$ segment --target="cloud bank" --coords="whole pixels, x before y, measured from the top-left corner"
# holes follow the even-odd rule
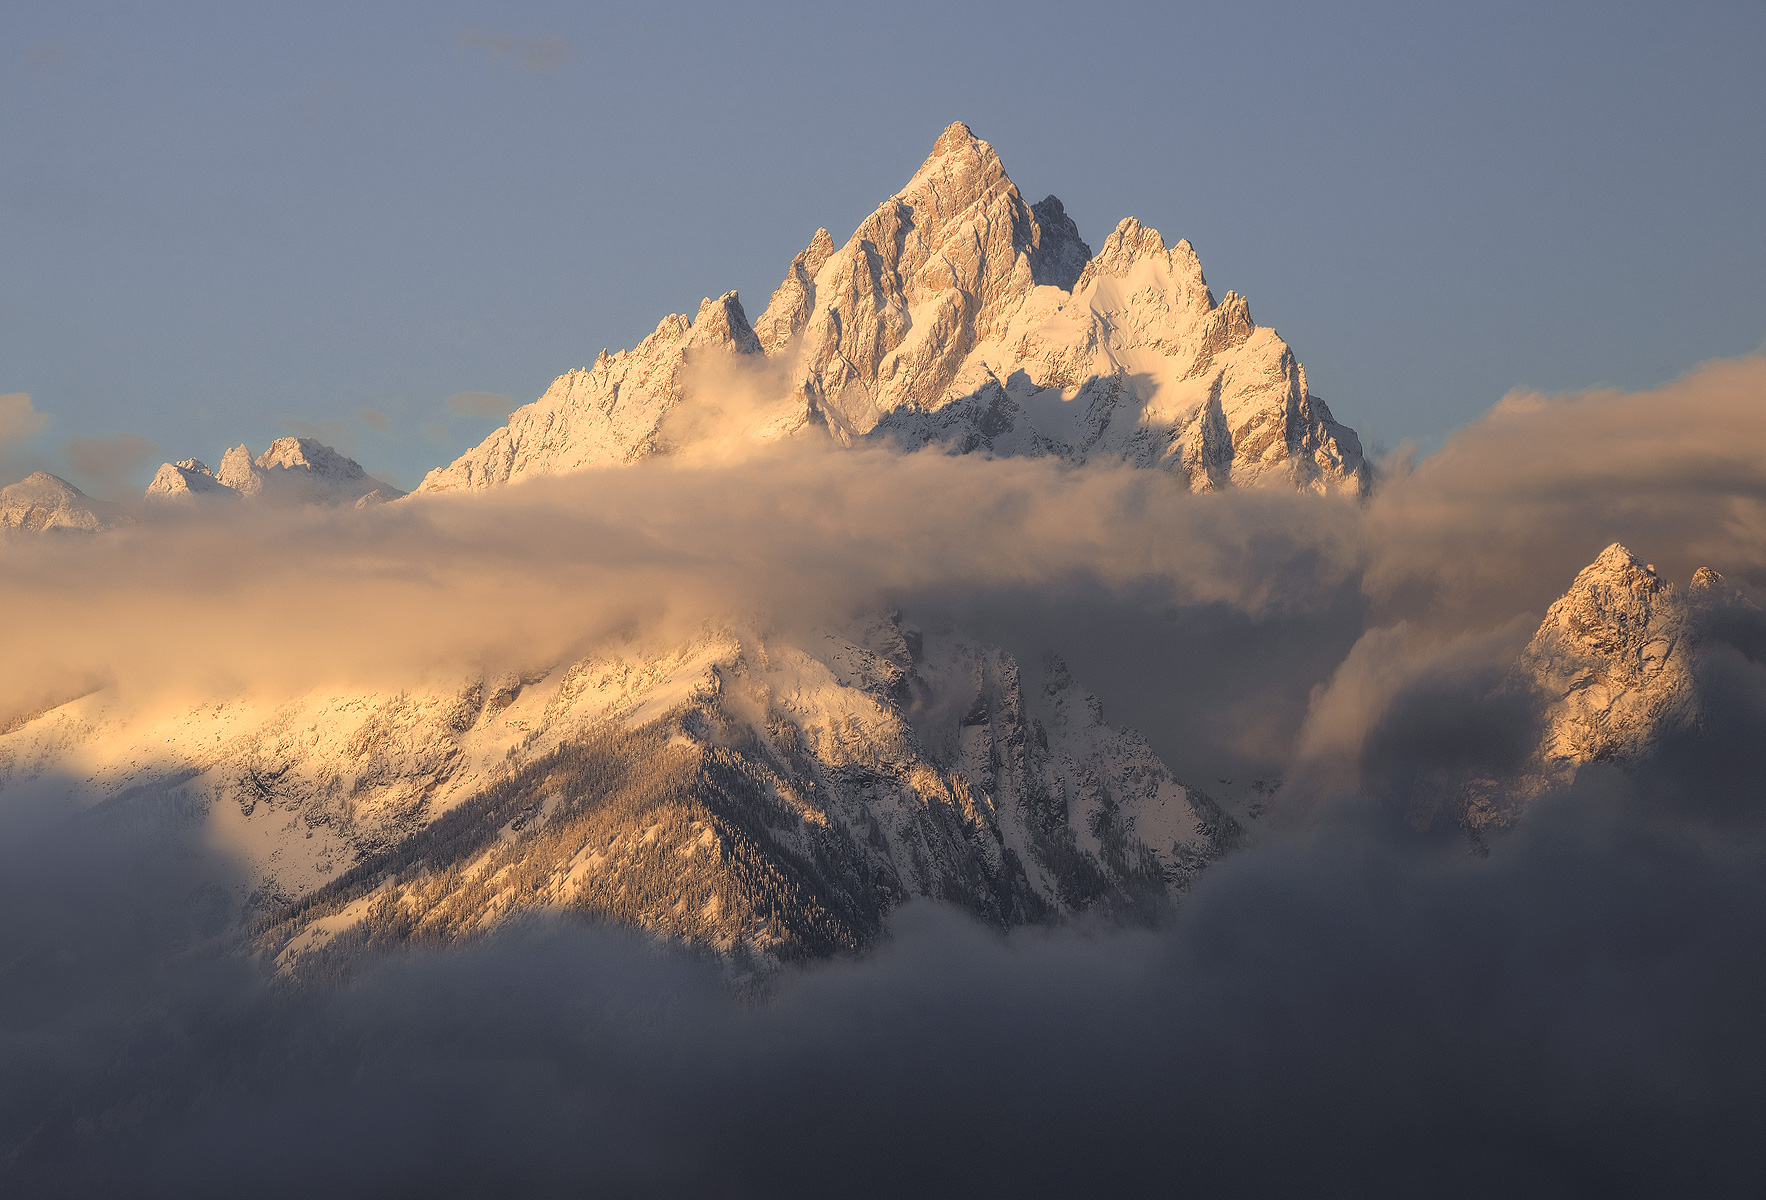
[[[1535,714],[1504,696],[1499,679],[1549,603],[1606,543],[1620,539],[1680,583],[1702,564],[1756,588],[1766,582],[1766,358],[1710,365],[1651,393],[1510,398],[1431,457],[1393,472],[1366,503],[1253,490],[1192,497],[1157,472],[789,445],[529,483],[481,497],[424,497],[370,510],[176,513],[87,540],[8,542],[0,555],[0,702],[100,675],[146,699],[407,680],[484,663],[553,661],[619,631],[680,632],[735,611],[805,628],[881,602],[1028,646],[1064,647],[1115,718],[1203,761],[1258,760],[1288,773],[1283,812],[1257,844],[1210,868],[1164,929],[994,933],[941,910],[909,909],[873,956],[786,975],[761,999],[732,998],[711,965],[583,927],[526,926],[453,954],[398,957],[340,991],[288,993],[208,945],[200,871],[86,822],[0,839],[0,1074],[15,1082],[0,1113],[15,1180],[83,1192],[219,1193],[247,1177],[269,1194],[603,1190],[632,1195],[1164,1192],[1422,1194],[1742,1194],[1759,1176],[1766,857],[1758,780],[1766,777],[1766,636],[1726,630],[1704,680],[1716,718],[1630,775],[1594,768],[1477,855],[1409,817],[1431,771],[1502,767],[1525,748]],[[734,391],[693,418],[712,430],[748,401]]]

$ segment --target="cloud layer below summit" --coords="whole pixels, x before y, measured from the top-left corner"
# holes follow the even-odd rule
[[[423,498],[370,510],[187,513],[88,539],[11,541],[0,559],[0,655],[13,708],[103,678],[149,701],[354,681],[392,683],[491,661],[542,662],[619,631],[674,633],[731,612],[807,626],[879,601],[1068,652],[1090,687],[1164,751],[1207,737],[1289,768],[1313,818],[1211,868],[1167,929],[999,937],[938,911],[904,911],[895,941],[868,960],[788,974],[758,1010],[731,1001],[713,973],[601,932],[518,931],[468,951],[388,964],[341,993],[292,997],[262,991],[247,966],[159,965],[193,935],[188,863],[142,859],[79,830],[44,841],[3,838],[4,1077],[19,1082],[1,1115],[22,1169],[115,1189],[125,1177],[189,1193],[247,1173],[295,1192],[595,1183],[634,1194],[881,1194],[916,1184],[1024,1192],[1186,1184],[1215,1195],[1333,1184],[1361,1192],[1545,1194],[1568,1186],[1721,1192],[1749,1171],[1766,973],[1753,932],[1766,917],[1766,846],[1744,775],[1700,772],[1685,755],[1629,781],[1602,771],[1540,806],[1485,859],[1400,831],[1365,785],[1510,748],[1529,715],[1491,701],[1491,682],[1554,597],[1606,542],[1622,540],[1678,581],[1704,563],[1756,587],[1766,580],[1766,358],[1715,363],[1653,393],[1510,398],[1427,460],[1395,466],[1368,503],[1265,491],[1190,496],[1157,471],[1064,469],[1049,462],[794,448],[542,480],[484,496]],[[1738,653],[1723,679],[1729,720],[1698,753],[1749,769],[1766,695],[1759,666]],[[704,402],[697,419],[715,425],[750,401],[741,389]]]
[[[1114,619],[1172,622],[1170,689],[1207,684],[1179,666],[1191,656],[1224,678],[1242,661],[1255,663],[1260,634],[1279,641],[1310,621],[1338,650],[1294,686],[1309,690],[1362,630],[1404,624],[1426,640],[1498,629],[1541,611],[1606,543],[1620,539],[1682,583],[1697,565],[1711,565],[1742,582],[1766,583],[1766,464],[1751,450],[1766,442],[1766,357],[1714,363],[1654,392],[1511,397],[1422,462],[1398,461],[1367,504],[1260,489],[1191,497],[1159,471],[1063,467],[1051,461],[737,445],[765,388],[700,386],[680,417],[703,434],[699,458],[555,478],[466,498],[424,497],[369,511],[215,511],[153,520],[97,539],[13,540],[0,564],[6,707],[55,691],[59,679],[105,674],[127,687],[206,691],[374,681],[392,684],[489,661],[537,666],[618,630],[676,631],[733,614],[758,614],[780,626],[836,620],[867,604],[886,603],[1055,642],[1055,625],[1095,645],[1098,671],[1120,661],[1124,695],[1147,692],[1140,648],[1125,661],[1085,619],[1089,607]],[[1182,646],[1187,625],[1235,622],[1235,655],[1210,668],[1207,650]],[[1125,714],[1159,738],[1157,710]],[[1295,664],[1280,654],[1260,668],[1279,676]],[[1113,679],[1090,683],[1109,701]]]

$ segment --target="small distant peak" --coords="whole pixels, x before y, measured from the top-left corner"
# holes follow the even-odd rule
[[[11,492],[15,489],[27,490],[33,493],[46,492],[58,494],[75,499],[85,499],[85,493],[70,482],[47,471],[36,471],[19,482],[10,486],[6,491]]]
[[[1707,567],[1700,566],[1693,575],[1690,584],[1690,590],[1695,593],[1711,590],[1724,585],[1724,580],[1721,574]]]
[[[352,479],[362,477],[365,473],[358,463],[314,438],[295,436],[287,436],[274,440],[266,452],[257,459],[256,465],[262,469],[306,470],[330,477]]]
[[[85,495],[82,491],[69,481],[49,472],[40,470],[33,473],[23,481],[38,486],[49,486],[67,490],[75,495]]]
[[[199,460],[187,459],[174,464],[168,463],[161,466],[146,490],[145,499],[151,501],[188,498],[194,496],[223,496],[237,498],[238,492],[221,481]]]

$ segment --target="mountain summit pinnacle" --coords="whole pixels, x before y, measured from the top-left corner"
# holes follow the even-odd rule
[[[689,447],[661,427],[687,393],[680,371],[689,345],[714,343],[736,355],[764,354],[784,381],[774,406],[756,415],[752,441],[825,434],[842,446],[881,441],[912,449],[934,444],[950,451],[1124,462],[1171,471],[1195,491],[1265,484],[1359,495],[1369,483],[1359,441],[1308,388],[1304,369],[1276,332],[1256,326],[1242,296],[1215,302],[1188,241],[1172,245],[1131,217],[1118,226],[1096,257],[1056,196],[1028,205],[989,144],[959,120],[946,126],[905,186],[875,209],[841,246],[821,228],[794,260],[751,329],[731,293],[693,318],[669,317],[640,346],[558,378],[543,397],[454,463],[431,473],[420,490],[478,490],[537,475],[624,464]]]

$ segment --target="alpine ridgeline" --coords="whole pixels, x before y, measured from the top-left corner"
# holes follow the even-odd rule
[[[244,444],[228,449],[217,472],[195,458],[162,465],[147,489],[145,499],[151,503],[216,499],[249,500],[286,504],[363,505],[399,498],[402,492],[366,474],[360,464],[312,438],[288,436],[277,439],[255,461]]]
[[[752,327],[734,291],[703,303],[694,319],[670,314],[639,345],[565,374],[476,448],[427,476],[419,491],[479,490],[538,476],[627,463],[691,446],[696,426],[667,419],[706,377],[688,369],[722,355],[769,366],[764,378],[785,381],[759,405],[745,434],[755,442],[823,433],[845,447],[869,442],[1082,461],[1115,460],[1171,470],[1197,492],[1248,484],[1272,484],[1322,492],[1365,493],[1370,478],[1357,435],[1308,390],[1304,369],[1278,334],[1253,322],[1245,299],[1230,292],[1217,303],[1187,240],[1168,247],[1159,234],[1130,217],[1115,227],[1095,257],[1055,196],[1028,206],[991,147],[958,122],[946,128],[908,184],[867,218],[841,248],[818,229]]]
[[[1113,728],[1059,660],[1044,663],[1041,687],[1027,688],[1011,655],[952,633],[924,632],[887,613],[796,641],[751,628],[712,626],[682,645],[614,644],[587,658],[514,674],[396,692],[318,691],[283,703],[242,698],[170,714],[136,712],[102,689],[0,726],[0,790],[78,789],[95,819],[120,823],[140,836],[198,840],[234,853],[243,878],[206,885],[215,932],[244,927],[253,946],[291,974],[318,978],[346,971],[362,951],[394,943],[459,941],[526,912],[566,911],[613,919],[713,950],[741,970],[856,948],[875,938],[902,899],[932,896],[1006,927],[1088,910],[1147,918],[1239,837],[1242,827],[1205,794],[1179,784],[1138,734]]]

